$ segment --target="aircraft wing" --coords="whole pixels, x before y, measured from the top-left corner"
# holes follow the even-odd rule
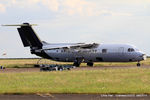
[[[43,48],[43,50],[48,50],[61,49],[80,49],[78,48],[87,49],[95,48],[100,44],[95,43],[89,44],[81,43],[78,43],[74,44],[51,44]]]
[[[83,44],[74,46],[70,46],[70,48],[74,48],[74,49],[78,48],[87,49],[95,48],[100,44],[94,43],[90,44]]]

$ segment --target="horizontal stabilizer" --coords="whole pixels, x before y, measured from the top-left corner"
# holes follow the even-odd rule
[[[18,24],[6,25],[1,25],[4,26],[37,26],[37,24],[31,24],[26,23],[22,24]]]

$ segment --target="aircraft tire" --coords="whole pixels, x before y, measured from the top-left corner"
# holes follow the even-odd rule
[[[139,63],[137,63],[137,67],[140,67],[142,65]]]
[[[95,64],[92,62],[88,63],[87,62],[87,66],[91,66],[91,67]]]
[[[80,65],[81,64],[75,63],[74,62],[73,66],[79,67]]]

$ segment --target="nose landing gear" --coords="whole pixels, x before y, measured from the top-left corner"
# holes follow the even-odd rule
[[[141,65],[139,61],[138,60],[137,67],[140,67]]]

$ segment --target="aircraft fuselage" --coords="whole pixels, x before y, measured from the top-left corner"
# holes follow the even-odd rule
[[[144,60],[146,59],[146,55],[142,52],[140,51],[134,46],[126,44],[99,44],[98,47],[94,48],[85,48],[87,49],[79,48],[70,48],[62,49],[64,48],[59,49],[45,50],[44,49],[49,48],[52,46],[50,45],[43,46],[43,49],[45,53],[45,54],[50,57],[48,58],[56,61],[69,62],[73,62],[77,59],[75,58],[80,58],[84,60],[82,61],[86,63],[91,62],[134,62]],[[39,55],[41,56],[45,55],[43,54],[44,55]],[[35,53],[36,55],[36,52]]]

